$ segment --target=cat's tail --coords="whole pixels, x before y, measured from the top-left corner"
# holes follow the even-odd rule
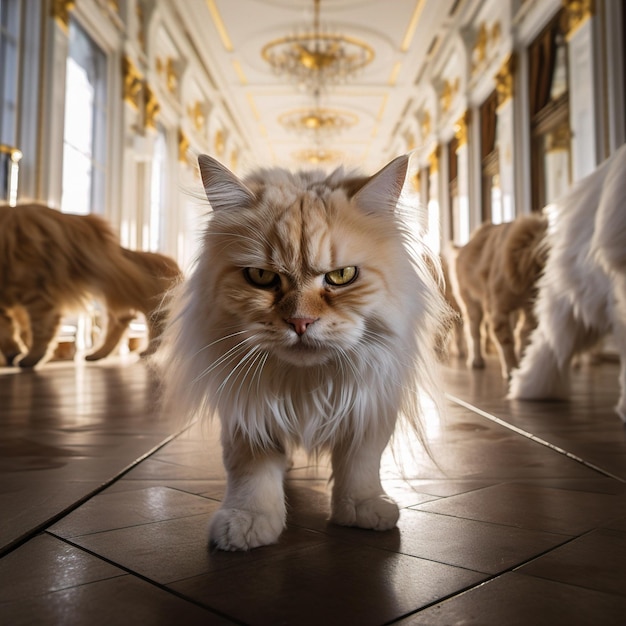
[[[515,293],[525,293],[533,286],[543,270],[547,259],[548,247],[546,236],[548,224],[547,218],[540,214],[533,214],[520,217],[512,222],[506,237],[504,247],[504,272],[508,279],[510,289]]]

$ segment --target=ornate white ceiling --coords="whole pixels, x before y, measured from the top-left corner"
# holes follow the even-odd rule
[[[312,105],[312,96],[302,93],[274,73],[261,54],[262,47],[271,41],[311,27],[313,17],[313,0],[186,0],[175,5],[206,66],[214,79],[223,105],[246,143],[241,165],[272,164],[296,167],[305,165],[293,157],[299,152],[314,146],[310,140],[289,130],[279,121],[286,113]],[[337,153],[339,162],[373,171],[409,146],[399,136],[399,128],[416,95],[416,82],[434,37],[446,27],[446,21],[455,0],[321,0],[321,23],[329,31],[353,37],[366,43],[374,52],[374,60],[345,84],[332,89],[320,99],[323,106],[356,116],[356,123],[330,140],[323,148]]]

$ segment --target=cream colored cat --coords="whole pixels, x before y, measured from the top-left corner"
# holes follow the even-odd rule
[[[222,424],[223,457],[228,476],[225,499],[210,524],[211,545],[223,550],[243,550],[276,542],[285,526],[286,514],[283,485],[290,450],[299,445],[311,452],[330,451],[333,469],[332,520],[337,524],[382,530],[393,528],[399,517],[398,505],[384,492],[379,476],[380,457],[394,431],[399,412],[419,429],[421,393],[433,394],[434,337],[446,310],[441,293],[423,259],[422,249],[411,254],[409,236],[395,207],[405,179],[408,157],[399,157],[372,178],[346,178],[340,169],[327,177],[322,172],[293,174],[281,169],[262,170],[241,181],[214,159],[202,155],[198,160],[206,194],[212,206],[197,267],[176,299],[164,341],[165,384],[170,407],[207,417],[217,412]]]

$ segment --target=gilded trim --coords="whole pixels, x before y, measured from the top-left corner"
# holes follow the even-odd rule
[[[137,110],[140,108],[140,96],[143,85],[143,80],[142,76],[128,56],[123,56],[122,61],[123,91],[123,99]]]
[[[565,11],[567,33],[566,37],[569,40],[581,26],[595,14],[595,0],[561,0]]]
[[[455,136],[458,141],[457,149],[467,144],[468,138],[468,132],[469,126],[471,119],[471,113],[468,109],[456,122],[454,126]]]
[[[51,11],[51,15],[62,29],[67,33],[69,27],[70,13],[75,7],[75,0],[52,0]]]
[[[179,161],[184,163],[188,163],[187,155],[190,145],[189,140],[185,134],[182,129],[179,128],[178,133],[178,157]]]
[[[156,129],[156,119],[160,110],[160,105],[154,93],[147,83],[144,86],[144,127],[147,128]]]
[[[497,96],[497,105],[499,109],[501,107],[514,96],[514,79],[517,65],[515,54],[509,54],[504,61],[495,77]]]
[[[437,173],[439,170],[440,148],[437,145],[430,154],[428,158],[429,161],[430,175]]]

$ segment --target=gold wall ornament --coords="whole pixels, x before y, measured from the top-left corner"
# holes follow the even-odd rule
[[[223,130],[218,129],[215,135],[214,144],[214,151],[217,156],[222,156],[224,152],[225,148],[225,135]]]
[[[413,133],[409,131],[408,131],[404,133],[404,138],[406,146],[406,151],[409,152],[414,150],[416,146],[416,142],[415,137]]]
[[[566,37],[569,40],[582,25],[595,14],[595,0],[562,0],[562,4],[564,8],[565,14],[567,33]]]
[[[173,57],[168,57],[164,60],[157,56],[156,63],[157,72],[163,77],[167,88],[170,93],[174,94],[178,88],[179,76],[179,71],[177,67],[176,61]]]
[[[444,112],[448,112],[454,99],[458,93],[460,88],[460,80],[458,76],[454,81],[447,79],[444,80],[440,96],[441,105]]]
[[[134,108],[139,109],[140,105],[140,96],[143,85],[143,81],[142,76],[129,57],[125,56],[122,59],[123,93],[123,99],[134,107]]]
[[[420,126],[422,136],[422,140],[426,139],[430,135],[432,128],[432,124],[430,112],[425,109],[419,114],[418,119]]]
[[[144,86],[144,127],[149,128],[156,129],[156,119],[160,110],[160,106],[154,93],[147,83]]]
[[[194,104],[189,106],[187,111],[190,118],[196,130],[200,132],[204,129],[206,122],[206,107],[200,100],[196,100]]]
[[[439,170],[440,148],[439,146],[436,146],[430,154],[428,158],[429,162],[430,173],[431,175],[437,173]]]
[[[189,140],[185,134],[182,129],[179,128],[178,133],[178,157],[179,161],[184,163],[188,163],[188,152],[190,145]]]
[[[119,0],[108,0],[108,5],[111,10],[116,13],[119,14],[120,7],[119,4]]]
[[[75,7],[75,0],[52,0],[51,11],[51,15],[62,29],[66,32],[68,31],[70,17],[70,13]]]
[[[570,152],[572,133],[568,123],[564,123],[548,134],[546,137],[545,149],[547,153],[561,151]]]
[[[475,67],[480,64],[485,60],[489,38],[487,27],[485,22],[480,22],[479,29],[476,37],[476,41],[473,49],[475,60]]]
[[[467,144],[468,138],[468,134],[469,126],[471,119],[471,113],[468,109],[456,122],[454,125],[455,136],[458,142],[457,149]]]
[[[509,54],[504,61],[495,77],[495,83],[497,94],[497,104],[498,108],[502,106],[514,96],[514,83],[516,67],[516,58],[514,54]]]

